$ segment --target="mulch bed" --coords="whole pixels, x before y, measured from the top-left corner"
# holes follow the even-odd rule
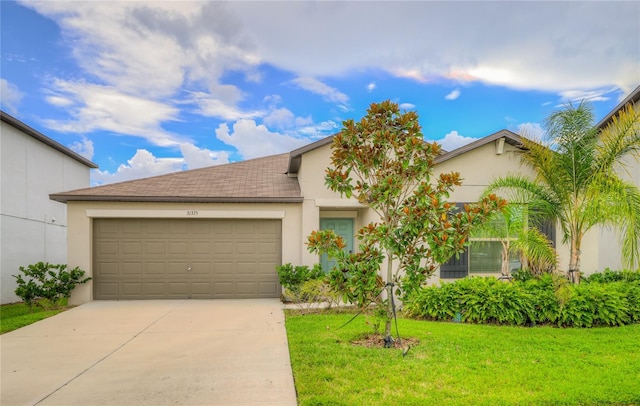
[[[351,342],[354,345],[361,346],[369,348],[384,348],[384,335],[380,334],[371,334],[366,336],[365,336]],[[393,348],[402,349],[406,349],[408,345],[410,347],[414,347],[419,344],[419,339],[410,337],[408,338],[400,338],[399,341],[395,336],[392,345]]]

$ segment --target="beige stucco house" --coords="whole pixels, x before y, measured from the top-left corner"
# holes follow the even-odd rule
[[[14,293],[17,286],[12,275],[19,274],[19,267],[42,261],[58,264],[67,262],[67,214],[65,205],[49,199],[49,194],[57,191],[81,188],[89,186],[90,168],[98,168],[95,164],[32,128],[5,112],[0,112],[0,247],[1,303],[9,303],[21,300]]]
[[[99,299],[222,298],[279,297],[281,292],[275,268],[278,264],[312,265],[322,260],[306,251],[305,240],[312,231],[323,228],[333,228],[348,241],[348,249],[358,250],[353,238],[355,230],[377,219],[372,210],[352,199],[342,198],[324,186],[325,169],[330,165],[331,141],[329,137],[285,154],[120,183],[53,194],[51,199],[67,204],[69,231],[68,264],[85,269],[94,280],[77,288],[72,297],[73,304]],[[475,202],[491,180],[504,174],[517,172],[532,176],[528,169],[522,167],[517,153],[521,148],[519,136],[507,130],[502,130],[463,147],[443,154],[436,159],[436,173],[454,171],[462,173],[463,185],[450,197],[457,202]],[[474,256],[466,254],[443,265],[430,281],[462,277],[470,273],[486,274],[487,270],[470,268],[469,259]],[[583,264],[598,264],[596,269],[584,268],[587,273],[602,269],[602,264],[613,263],[616,251],[603,252],[594,260],[593,252],[600,252],[601,239],[596,235],[585,243]],[[555,241],[555,229],[551,226],[546,232]]]
[[[332,138],[329,137],[289,153],[132,181],[53,194],[52,199],[67,204],[69,228],[68,262],[87,271],[94,280],[77,288],[71,300],[76,303],[97,299],[210,298],[278,297],[281,292],[274,267],[283,263],[313,265],[321,260],[306,250],[306,237],[314,230],[331,227],[347,239],[350,249],[358,249],[352,238],[357,229],[377,218],[372,210],[352,199],[342,198],[324,186],[324,169],[329,166]],[[522,170],[515,152],[519,149],[519,136],[509,131],[503,130],[457,150],[446,153],[438,158],[437,171],[460,170],[466,183],[452,198],[460,202],[476,200],[490,178],[506,172]]]

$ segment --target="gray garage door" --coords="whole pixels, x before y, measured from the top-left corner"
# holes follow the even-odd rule
[[[280,297],[280,287],[275,267],[281,263],[281,220],[164,219],[94,219],[94,264],[93,273],[94,299],[222,298],[247,298]]]

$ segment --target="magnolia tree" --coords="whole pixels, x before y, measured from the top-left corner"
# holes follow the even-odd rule
[[[368,205],[379,217],[379,222],[370,223],[357,232],[356,237],[360,241],[358,253],[345,253],[345,242],[331,230],[314,231],[308,238],[308,249],[314,253],[327,253],[336,259],[337,266],[331,273],[332,284],[349,301],[363,308],[374,302],[386,304],[385,343],[391,344],[391,326],[394,311],[392,300],[395,288],[403,299],[409,298],[434,272],[440,264],[461,253],[468,244],[468,237],[472,228],[485,222],[491,214],[505,206],[507,202],[491,194],[474,204],[466,205],[461,212],[448,199],[455,186],[462,185],[459,173],[444,173],[433,179],[434,160],[442,150],[437,143],[425,143],[416,112],[401,112],[398,105],[389,101],[371,104],[365,117],[359,122],[344,121],[342,130],[333,137],[331,165],[326,171],[325,182],[329,189]],[[381,273],[381,264],[386,261],[386,278]],[[381,299],[381,291],[386,289],[386,300]]]

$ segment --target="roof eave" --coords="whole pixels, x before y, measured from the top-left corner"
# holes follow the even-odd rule
[[[78,195],[50,194],[50,199],[58,202],[65,203],[72,201],[112,202],[143,202],[182,203],[303,203],[303,197],[191,197],[169,196],[112,196]]]
[[[620,111],[623,107],[629,103],[638,103],[640,100],[640,85],[639,85],[613,109],[596,125],[596,128],[603,129],[611,121],[612,117]]]
[[[509,130],[504,129],[495,133],[468,144],[436,157],[434,161],[436,164],[441,163],[490,143],[501,138],[505,138],[508,143],[519,148],[523,148],[521,138],[519,135]]]
[[[0,111],[0,117],[2,121],[27,134],[41,142],[62,153],[88,167],[93,169],[98,168],[98,165],[76,153],[68,148],[50,138],[22,122],[16,118],[3,111]]]

